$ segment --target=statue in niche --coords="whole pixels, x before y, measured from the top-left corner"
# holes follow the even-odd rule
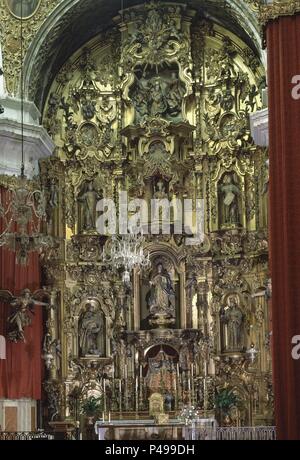
[[[235,226],[240,224],[239,201],[240,191],[238,186],[234,182],[232,174],[226,174],[223,179],[222,183],[219,187],[220,201],[219,199],[220,211],[220,222],[222,226]]]
[[[179,192],[181,187],[180,183],[180,179],[177,171],[175,171],[172,175],[172,177],[169,183],[169,187],[170,193],[175,194],[173,195],[178,195]]]
[[[169,114],[173,117],[177,117],[181,114],[182,108],[182,102],[185,92],[185,88],[183,83],[177,77],[176,72],[172,72],[171,78],[171,82],[169,84],[167,95],[166,97],[169,109]]]
[[[167,193],[165,184],[163,180],[159,178],[157,182],[154,186],[154,190],[153,197],[154,200],[152,206],[153,214],[153,218],[155,219],[162,220],[169,219],[170,214],[170,210],[171,209],[167,208],[167,213],[165,214],[160,204],[161,204],[162,200],[168,199],[168,193]]]
[[[234,97],[232,93],[232,91],[230,87],[227,87],[224,91],[221,100],[221,107],[227,112],[228,112],[233,109],[234,103]]]
[[[81,205],[82,219],[82,230],[85,232],[95,232],[96,228],[96,208],[98,200],[102,199],[102,194],[95,190],[93,182],[89,182],[86,187],[85,185],[83,193],[78,197],[78,201]]]
[[[170,276],[166,269],[161,262],[157,264],[155,272],[151,278],[150,283],[151,288],[148,294],[146,299],[149,310],[151,315],[159,314],[163,314],[168,316],[175,317],[175,293]]]
[[[221,313],[221,322],[227,325],[227,340],[226,349],[229,351],[240,351],[243,347],[243,332],[244,318],[244,314],[239,306],[239,301],[237,296],[233,295],[228,298],[228,303],[227,308],[222,308]],[[223,340],[225,337],[225,332],[223,327]]]
[[[166,188],[164,183],[160,178],[157,183],[155,185],[154,198],[158,200],[167,199],[168,197],[168,193],[167,195]]]
[[[92,304],[87,304],[86,309],[80,321],[79,326],[79,341],[80,355],[83,356],[93,355],[96,356],[105,356],[105,331],[103,313],[97,310],[96,306]]]
[[[136,121],[138,121],[143,122],[146,117],[148,114],[148,83],[146,79],[142,78],[137,80],[137,84],[132,94],[132,101],[136,111]]]
[[[150,82],[149,86],[150,108],[150,115],[154,117],[156,116],[160,116],[164,115],[167,110],[168,106],[166,98],[165,90],[165,86],[162,81],[161,77],[154,77]]]
[[[59,193],[57,184],[55,179],[53,177],[50,182],[50,190],[49,205],[51,209],[57,208],[59,201]]]

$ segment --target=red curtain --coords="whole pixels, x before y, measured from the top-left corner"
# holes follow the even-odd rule
[[[26,343],[21,342],[15,343],[7,341],[6,354],[6,360],[0,360],[0,398],[11,399],[30,398],[36,400],[41,399],[41,352],[42,330],[42,314],[41,307],[36,307],[31,326],[25,328],[25,333]],[[31,254],[29,258],[29,265],[24,267],[16,264],[16,258],[14,253],[4,248],[0,248],[0,288],[11,291],[15,295],[19,295],[24,288],[28,288],[33,292],[40,287],[40,272],[38,254]],[[11,310],[8,304],[0,303],[0,335],[6,336],[7,328],[7,319]],[[4,204],[7,196],[5,190],[0,189],[1,199],[1,203]]]
[[[275,399],[276,421],[279,439],[300,439],[300,360],[292,359],[292,337],[300,334],[300,169],[300,100],[292,99],[292,77],[300,74],[300,15],[284,17],[270,23],[267,28],[269,108],[270,152],[270,233],[271,255],[272,289],[273,356],[273,364]]]

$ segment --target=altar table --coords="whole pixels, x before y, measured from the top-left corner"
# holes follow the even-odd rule
[[[181,421],[175,419],[170,421],[166,424],[158,425],[154,420],[116,420],[109,422],[98,421],[95,425],[95,431],[99,440],[184,440],[195,440],[197,436],[197,429],[206,429],[210,436],[217,426],[215,419],[199,419],[194,425],[186,425]]]

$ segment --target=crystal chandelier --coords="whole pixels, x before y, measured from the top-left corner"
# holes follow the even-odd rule
[[[5,203],[0,203],[0,217],[2,221],[2,232],[0,235],[0,246],[5,246],[9,249],[16,252],[17,258],[17,262],[22,265],[26,265],[28,261],[28,254],[31,252],[41,250],[45,247],[49,246],[51,238],[40,233],[40,229],[41,223],[46,214],[45,207],[45,198],[43,192],[26,181],[26,176],[22,175],[16,179],[15,185],[9,187],[6,193]]]
[[[109,243],[103,251],[103,261],[113,266],[118,269],[120,268],[124,269],[123,277],[123,281],[126,285],[130,283],[130,273],[135,268],[147,268],[151,265],[149,253],[145,255],[143,248],[145,241],[144,234],[131,231],[128,234],[121,237],[114,235]]]
[[[24,87],[23,64],[23,23],[21,14],[21,37],[21,73],[20,77],[21,97],[21,172],[19,177],[12,179],[6,190],[3,202],[0,201],[0,217],[1,221],[0,242],[0,246],[5,246],[9,249],[16,252],[17,262],[22,265],[26,265],[28,261],[28,254],[33,251],[37,251],[42,249],[50,244],[51,238],[40,233],[41,221],[46,217],[46,206],[44,193],[33,183],[28,182],[25,175],[24,148]]]

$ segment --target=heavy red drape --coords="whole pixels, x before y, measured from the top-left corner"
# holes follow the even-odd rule
[[[41,398],[41,352],[42,330],[42,313],[40,307],[36,307],[32,321],[32,325],[26,328],[25,333],[26,343],[20,342],[15,344],[7,341],[7,353],[6,360],[0,360],[0,398],[11,399],[29,398],[37,400]],[[30,254],[28,266],[24,267],[17,265],[14,253],[3,248],[0,248],[0,289],[10,290],[14,295],[18,295],[23,288],[29,288],[32,292],[40,287],[40,273],[38,256],[35,254]],[[7,318],[11,310],[8,304],[0,303],[0,335],[6,336],[7,326]],[[6,190],[0,189],[1,201],[4,204],[6,197]]]
[[[276,421],[279,439],[300,439],[300,360],[292,359],[292,337],[300,334],[300,100],[292,99],[292,77],[300,74],[300,15],[290,17],[283,17],[268,24],[267,29],[269,104],[270,152],[270,232],[271,254],[272,288],[273,357]]]

